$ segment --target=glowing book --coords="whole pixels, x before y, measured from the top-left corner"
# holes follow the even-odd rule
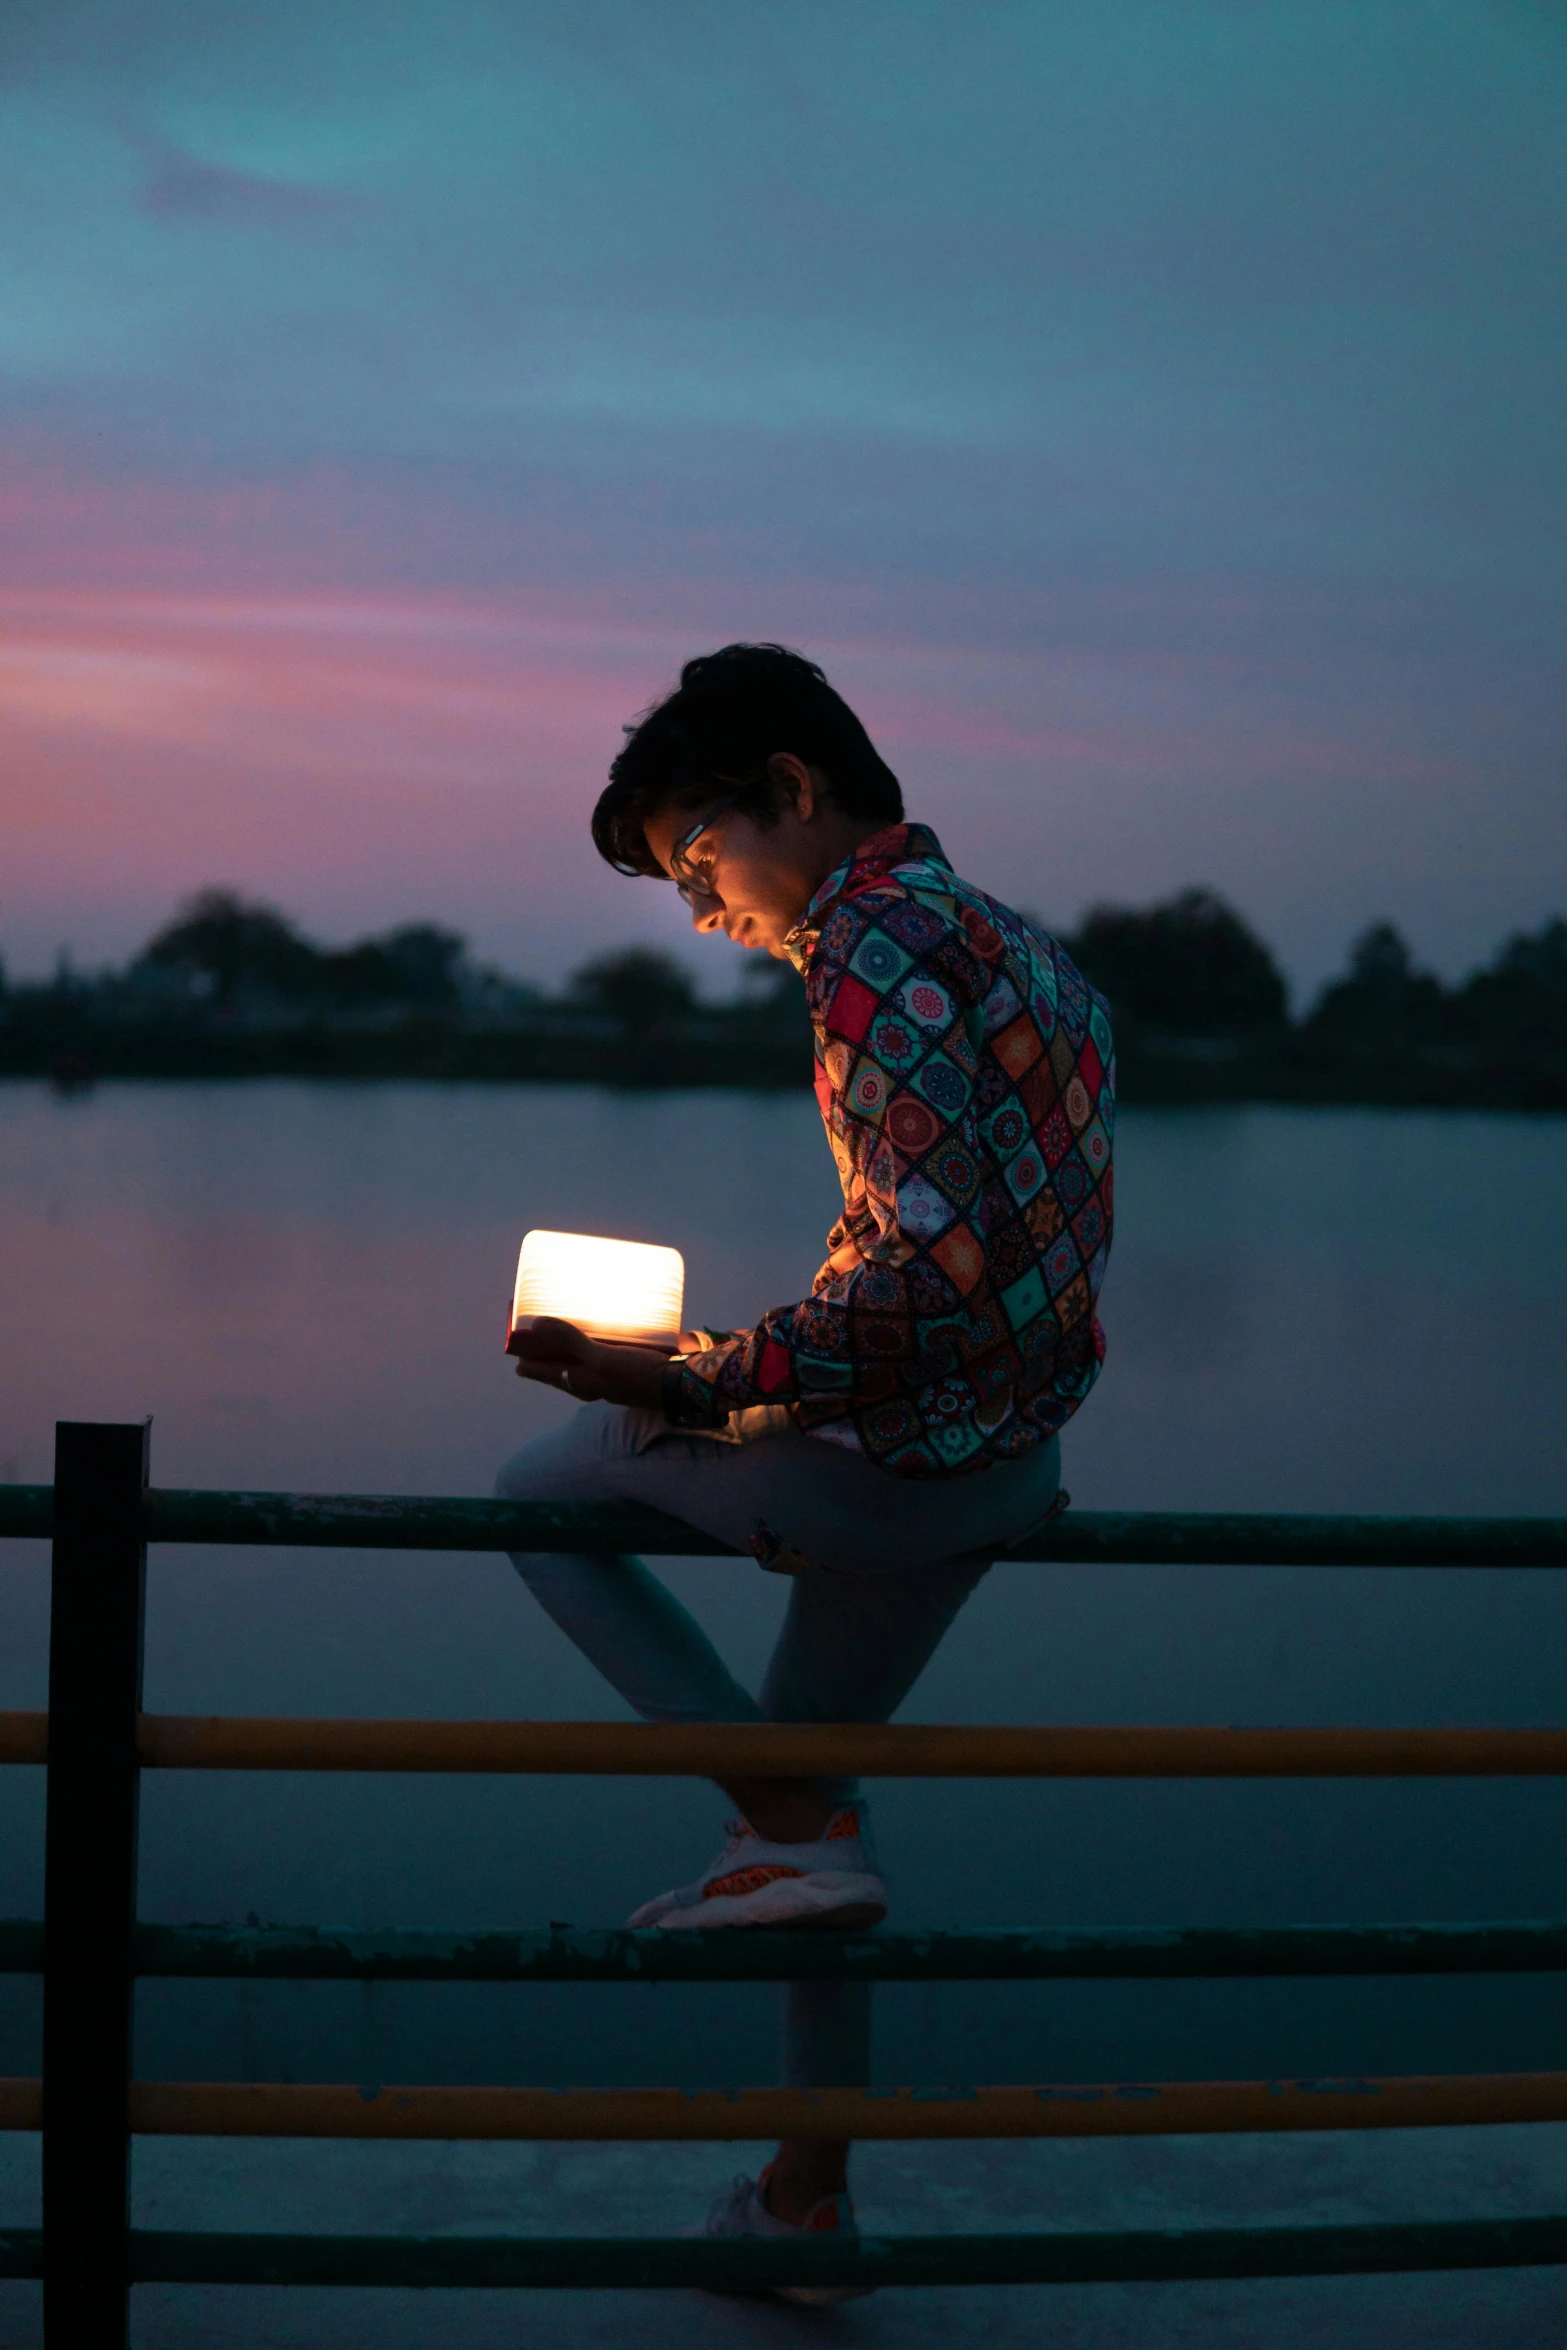
[[[679,1251],[668,1247],[534,1229],[525,1236],[519,1256],[508,1337],[508,1352],[517,1329],[544,1315],[567,1320],[598,1340],[674,1351],[681,1325],[685,1265]]]

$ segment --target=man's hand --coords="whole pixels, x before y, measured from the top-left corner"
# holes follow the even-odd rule
[[[591,1338],[576,1326],[555,1317],[538,1317],[512,1330],[507,1350],[517,1357],[517,1375],[555,1388],[582,1401],[605,1400],[622,1405],[659,1409],[668,1356],[656,1350],[606,1344]]]

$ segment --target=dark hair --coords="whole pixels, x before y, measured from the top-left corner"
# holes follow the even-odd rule
[[[738,789],[737,805],[763,827],[777,822],[782,798],[766,773],[769,757],[787,752],[826,775],[834,804],[848,815],[896,823],[904,813],[899,781],[873,747],[864,727],[814,663],[781,645],[737,643],[685,663],[678,688],[642,714],[610,768],[610,780],[592,812],[592,834],[601,855],[621,871],[660,876],[663,870],[647,844],[644,827],[648,816],[666,805],[697,807],[721,788]]]

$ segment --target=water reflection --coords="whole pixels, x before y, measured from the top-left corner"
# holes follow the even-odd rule
[[[106,1087],[80,1100],[0,1086],[0,1478],[47,1479],[53,1418],[153,1415],[158,1483],[480,1493],[507,1449],[571,1405],[513,1379],[500,1347],[519,1237],[533,1223],[672,1243],[688,1260],[688,1314],[723,1325],[802,1293],[833,1211],[834,1181],[809,1099],[508,1089],[262,1085]],[[1107,1373],[1066,1440],[1067,1483],[1085,1506],[1567,1511],[1567,1129],[1560,1121],[1252,1109],[1124,1116]],[[1567,1577],[1009,1568],[988,1579],[910,1704],[910,1716],[1000,1720],[1559,1721]],[[1013,1923],[1561,1913],[1564,1806],[1554,1786],[885,1786],[876,1799],[902,1917]],[[400,1923],[610,1922],[705,1859],[722,1804],[682,1785],[211,1778],[148,1782],[144,1834],[144,1914]],[[147,1701],[177,1711],[585,1715],[619,1710],[495,1558],[169,1550],[152,1567]],[[1567,2062],[1549,1985],[996,1988],[888,1991],[879,2000],[880,2067],[890,2075],[1224,2070],[1239,2032],[1263,2068]],[[502,1992],[146,1989],[143,2068],[343,2076],[343,2048],[379,2077],[726,2078],[766,2075],[772,1996],[752,1989]],[[743,1676],[759,1672],[781,1603],[777,1583],[736,1562],[677,1562],[668,1571]],[[0,1704],[44,1702],[43,1556],[10,1545]],[[8,1776],[0,1902],[36,1915],[40,1882],[38,1789]],[[27,2069],[33,1990],[0,1993],[0,2069]]]

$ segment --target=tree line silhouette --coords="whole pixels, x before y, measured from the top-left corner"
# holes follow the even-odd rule
[[[339,949],[319,947],[278,910],[214,889],[184,905],[125,968],[82,975],[63,962],[51,981],[7,987],[0,965],[0,1075],[50,1075],[66,1087],[103,1075],[319,1074],[774,1086],[805,1082],[810,1061],[803,991],[787,965],[759,965],[729,1004],[703,1002],[684,964],[652,946],[630,946],[593,957],[553,993],[474,961],[461,934],[430,923],[409,924]],[[1452,988],[1417,965],[1397,929],[1379,922],[1354,942],[1346,970],[1292,1020],[1286,983],[1267,944],[1214,892],[1196,887],[1147,909],[1095,906],[1063,943],[1113,1005],[1124,1096],[1148,1101],[1261,1098],[1567,1108],[1567,920],[1511,937],[1491,960]]]

